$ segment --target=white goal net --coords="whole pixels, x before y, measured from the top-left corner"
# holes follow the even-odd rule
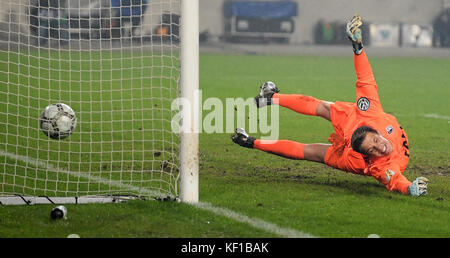
[[[63,197],[128,195],[142,197],[177,197],[179,193],[179,134],[171,131],[171,119],[176,111],[171,110],[171,103],[179,95],[180,57],[179,44],[180,0],[0,0],[0,195]],[[69,137],[59,140],[48,138],[39,127],[39,119],[45,107],[54,103],[63,103],[69,105],[77,115],[77,126]]]

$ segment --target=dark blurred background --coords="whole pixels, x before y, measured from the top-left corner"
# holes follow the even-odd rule
[[[435,48],[450,47],[450,0],[376,0],[255,0],[249,1],[239,0],[200,0],[200,42],[205,43],[238,43],[246,44],[277,43],[289,45],[334,45],[347,44],[345,33],[345,22],[356,13],[361,14],[364,20],[364,34],[365,44],[377,47],[408,47]],[[101,40],[142,43],[146,41],[178,43],[179,37],[179,0],[0,0],[0,44],[8,42],[26,42],[38,46],[44,46],[52,41],[55,47],[65,46],[72,40]]]

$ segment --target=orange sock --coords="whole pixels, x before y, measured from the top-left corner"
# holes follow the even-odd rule
[[[279,105],[290,109],[298,113],[315,116],[317,115],[316,112],[317,107],[321,101],[313,97],[299,94],[283,94],[275,93],[272,97],[272,103],[275,104],[279,104]]]
[[[292,159],[304,159],[304,148],[305,144],[287,140],[260,140],[258,139],[254,141],[254,148],[270,153]]]

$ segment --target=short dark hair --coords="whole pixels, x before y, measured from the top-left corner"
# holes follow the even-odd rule
[[[351,139],[351,146],[356,152],[366,155],[368,154],[363,150],[361,149],[361,145],[365,138],[368,132],[369,133],[378,133],[376,130],[368,126],[360,126],[362,127],[358,127],[353,133]]]

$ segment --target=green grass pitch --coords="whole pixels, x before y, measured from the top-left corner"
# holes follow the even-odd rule
[[[419,58],[385,58],[371,57],[370,46],[367,51],[379,88],[379,93],[384,110],[396,116],[410,139],[411,160],[404,174],[410,181],[419,176],[426,176],[430,180],[428,196],[417,198],[389,192],[373,178],[350,174],[330,168],[322,164],[285,159],[256,150],[242,148],[231,142],[230,133],[200,134],[200,201],[238,212],[251,218],[258,218],[276,225],[308,233],[320,237],[366,237],[370,234],[377,234],[382,237],[450,237],[450,108],[448,99],[450,95],[449,59]],[[184,204],[170,202],[133,201],[119,204],[68,205],[68,219],[63,221],[51,221],[49,216],[52,205],[0,207],[0,237],[64,237],[75,232],[82,237],[280,237],[275,233],[262,230],[241,222]],[[300,93],[331,101],[355,101],[355,79],[351,49],[347,57],[200,54],[200,87],[204,98],[219,98],[225,103],[226,98],[248,98],[256,96],[260,85],[267,80],[275,81],[282,93]],[[145,74],[148,68],[126,70],[121,74],[81,73],[82,67],[74,67],[72,72],[58,74],[58,81],[86,76],[74,91],[46,91],[43,99],[60,99],[59,92],[70,94],[75,110],[86,110],[80,118],[93,121],[85,131],[97,131],[96,123],[100,118],[88,111],[100,95],[101,87],[113,88],[120,85],[111,84],[97,85],[91,82],[118,76],[125,79],[124,85],[149,82],[128,80],[134,71]],[[321,118],[304,116],[287,109],[279,108],[280,138],[307,143],[325,143],[333,129],[330,123]],[[42,145],[43,153],[28,153],[34,157],[48,158],[54,148],[67,148],[64,143],[82,142],[87,135],[74,133],[68,141],[48,143],[36,126],[36,120],[18,119],[10,123],[25,123],[28,127],[25,131],[18,126],[0,129],[0,147],[25,141],[19,137],[6,144],[5,130],[14,130],[25,135],[37,136],[38,141],[26,143],[28,147]],[[174,147],[145,140],[165,137],[151,135],[150,131],[139,131],[130,134],[128,138],[143,150],[138,157],[130,158],[129,166],[137,171],[144,167],[151,171],[151,166],[162,166],[144,162],[152,152],[152,148],[160,149]],[[8,81],[21,79],[26,86],[34,81],[24,77],[7,78],[6,71],[16,68],[1,63],[0,78],[2,104],[12,88]],[[105,157],[100,153],[92,158],[94,168],[116,171],[111,156]],[[91,134],[93,148],[110,150],[124,146],[102,145],[100,134]],[[133,118],[143,114],[129,114],[128,122],[131,130],[142,127],[163,126],[158,122],[143,124],[134,124]],[[49,70],[38,70],[25,73],[40,75],[42,85],[48,85]],[[46,105],[36,96],[26,101],[42,109]],[[129,101],[116,100],[132,106],[133,86],[126,91]],[[1,106],[1,122],[12,118],[4,114],[5,106]],[[104,131],[116,124],[109,122],[105,124],[97,123]],[[8,159],[1,157],[2,169],[7,168]],[[109,99],[111,104],[118,95],[100,96]],[[155,100],[150,100],[151,105],[168,105]],[[93,88],[98,94],[88,94],[85,90]],[[27,110],[10,110],[15,113],[31,112]],[[74,161],[84,160],[80,157],[69,157]],[[114,121],[114,111],[107,114]],[[38,115],[41,111],[37,107],[33,112]],[[155,62],[171,62],[155,58]],[[72,166],[68,161],[60,166]],[[71,169],[83,171],[83,166]],[[72,149],[84,148],[73,144]],[[163,97],[158,90],[158,101]],[[38,62],[28,59],[21,62]],[[40,64],[46,68],[52,64]],[[204,117],[211,111],[203,111]],[[113,139],[120,136],[108,135]],[[148,105],[143,102],[134,105]],[[114,105],[103,107],[113,109]],[[152,71],[159,74],[165,71]],[[264,135],[258,132],[254,136]]]

